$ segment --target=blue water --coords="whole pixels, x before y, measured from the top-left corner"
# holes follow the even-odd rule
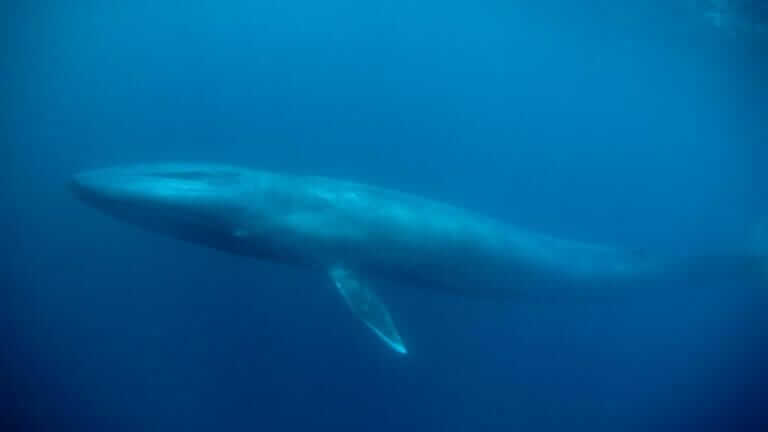
[[[172,160],[225,162],[265,169],[351,179],[423,195],[484,213],[506,222],[560,236],[667,253],[736,249],[747,243],[753,229],[768,220],[766,33],[768,14],[759,2],[732,1],[727,20],[711,20],[729,1],[401,1],[303,0],[207,2],[109,1],[74,2],[4,2],[0,158],[3,239],[0,258],[0,426],[1,430],[80,431],[200,430],[475,431],[760,430],[768,425],[765,390],[768,383],[764,281],[750,280],[704,287],[690,286],[616,303],[500,304],[421,291],[415,286],[385,294],[411,353],[405,358],[391,352],[348,312],[325,276],[227,255],[151,234],[108,218],[76,201],[66,186],[71,175],[80,170],[127,163]]]

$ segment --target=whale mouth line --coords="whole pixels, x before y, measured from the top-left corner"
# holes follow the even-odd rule
[[[236,172],[228,171],[164,171],[148,174],[149,176],[173,179],[215,182],[226,182],[224,181],[235,182],[241,177],[241,174]]]
[[[242,173],[224,166],[212,167],[162,165],[164,166],[141,166],[134,168],[110,168],[83,172],[76,175],[70,180],[70,187],[77,197],[91,199],[95,198],[120,197],[125,198],[130,195],[143,193],[145,198],[149,198],[150,194],[164,189],[168,190],[167,197],[172,198],[172,192],[209,191],[234,186],[241,182],[243,178]]]

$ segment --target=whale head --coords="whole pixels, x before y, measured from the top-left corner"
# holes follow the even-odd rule
[[[172,164],[152,164],[110,168],[82,172],[72,178],[71,187],[75,195],[85,203],[117,218],[151,230],[194,242],[237,252],[238,245],[233,241],[231,234],[240,221],[245,210],[241,197],[245,194],[243,179],[253,173],[243,169],[221,165],[176,163]]]

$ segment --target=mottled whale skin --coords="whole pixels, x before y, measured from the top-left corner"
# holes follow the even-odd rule
[[[312,176],[294,176],[224,165],[169,163],[118,167],[85,172],[73,177],[73,190],[82,200],[114,216],[155,231],[231,253],[300,266],[326,272],[354,313],[391,347],[401,353],[407,352],[385,305],[376,296],[374,286],[378,283],[448,292],[469,296],[500,298],[572,298],[609,295],[640,283],[652,283],[669,273],[670,262],[649,258],[612,247],[562,239],[513,227],[462,209],[400,192],[357,183]]]

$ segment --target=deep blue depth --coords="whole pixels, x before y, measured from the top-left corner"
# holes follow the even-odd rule
[[[462,206],[517,225],[558,235],[668,254],[745,248],[756,227],[768,221],[767,74],[768,10],[757,1],[410,1],[294,0],[199,2],[83,0],[78,2],[3,2],[0,11],[5,45],[0,60],[0,185],[2,236],[0,275],[0,430],[81,431],[197,430],[473,431],[766,430],[768,280],[746,280],[652,292],[618,303],[500,304],[421,291],[411,286],[385,293],[411,354],[402,358],[391,352],[348,312],[325,276],[227,255],[151,234],[108,218],[76,201],[68,189],[69,176],[80,170],[121,164],[173,160],[222,162],[265,169],[345,178],[397,189]]]

